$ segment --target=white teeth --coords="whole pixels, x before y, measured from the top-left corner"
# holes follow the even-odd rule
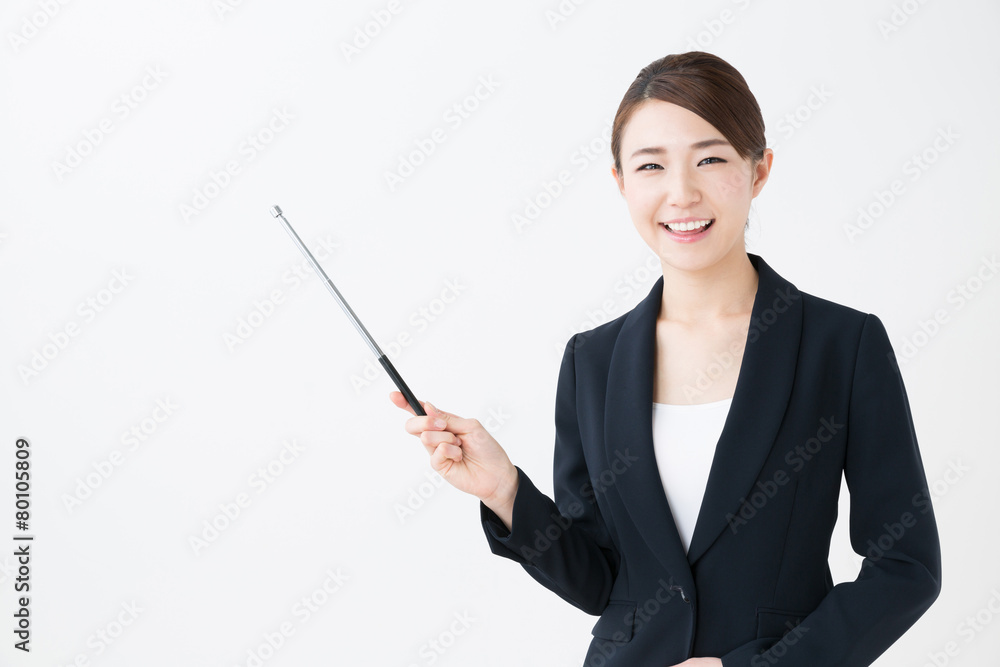
[[[665,224],[671,231],[690,231],[708,224],[712,220],[710,219],[681,223]]]

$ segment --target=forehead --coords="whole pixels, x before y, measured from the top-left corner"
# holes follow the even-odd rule
[[[681,106],[660,100],[646,100],[634,111],[625,129],[622,140],[624,158],[637,148],[656,145],[680,147],[686,147],[695,141],[712,138],[724,138],[722,134],[710,123],[693,112]]]

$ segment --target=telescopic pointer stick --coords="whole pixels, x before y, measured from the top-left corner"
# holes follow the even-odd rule
[[[338,302],[345,313],[351,320],[358,331],[365,339],[367,343],[385,370],[416,414],[422,416],[426,414],[419,402],[407,386],[397,371],[347,303],[334,284],[301,240],[284,216],[280,207],[276,205],[270,209],[272,216],[280,220],[294,242],[312,266],[316,273],[325,281],[325,285]]]

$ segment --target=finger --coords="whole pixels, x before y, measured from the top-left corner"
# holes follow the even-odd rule
[[[424,404],[429,416],[436,416],[445,420],[447,424],[445,428],[456,433],[469,433],[479,425],[476,419],[468,418],[462,418],[454,414],[441,410],[429,402]]]
[[[459,462],[462,460],[462,449],[454,444],[442,442],[436,447],[431,455],[431,465],[436,469],[443,467],[448,461]]]
[[[389,392],[389,397],[392,403],[398,407],[406,410],[414,415],[416,414],[409,402],[401,392],[397,390],[393,390]],[[424,413],[428,413],[428,403],[418,401],[424,409]]]
[[[433,458],[437,450],[443,445],[460,448],[462,443],[459,438],[448,432],[428,432],[421,435],[420,439],[428,455]],[[449,449],[445,451],[453,451]],[[454,458],[450,456],[447,458]]]
[[[428,401],[422,403],[426,412],[430,416],[442,418],[446,420],[455,416],[438,408]]]
[[[409,409],[412,415],[413,412],[406,401],[401,392],[394,390],[389,392],[389,397],[391,402],[396,406],[405,409]]]
[[[425,431],[440,432],[444,432],[448,430],[448,421],[443,421],[441,426],[437,425],[436,421],[438,418],[432,415],[426,415],[422,416],[415,416],[406,420],[404,427],[407,432],[413,435],[419,435]]]
[[[406,410],[412,414],[416,414],[409,402],[401,392],[397,390],[392,390],[389,394],[391,402],[398,407]],[[424,412],[428,413],[428,403],[420,401],[417,402],[424,408]]]
[[[418,435],[425,431],[436,431],[455,430],[450,428],[449,424],[463,421],[455,416],[436,409],[433,405],[428,402],[421,402],[425,409],[426,415],[416,416],[412,417],[406,421],[405,428],[409,434]],[[437,420],[441,420],[440,425]]]
[[[454,433],[447,431],[424,431],[419,436],[420,441],[426,446],[432,449],[437,447],[440,443],[445,442],[460,446],[461,441]]]

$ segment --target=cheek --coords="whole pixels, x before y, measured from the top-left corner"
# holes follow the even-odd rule
[[[749,191],[750,181],[749,175],[745,173],[734,170],[722,175],[717,184],[716,190],[719,195],[725,198],[731,198],[745,194]]]
[[[625,194],[628,208],[633,217],[641,217],[648,214],[651,214],[657,205],[657,200],[656,193],[647,188],[645,189],[638,187],[630,188],[626,187]]]

